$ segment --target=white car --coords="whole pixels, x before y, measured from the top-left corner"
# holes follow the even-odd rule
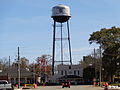
[[[112,88],[113,89],[120,89],[120,87],[116,86],[108,86],[109,90],[110,89]]]
[[[8,81],[6,80],[0,80],[0,90],[13,90],[12,84],[8,83]]]

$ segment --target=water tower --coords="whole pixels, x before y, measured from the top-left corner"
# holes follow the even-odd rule
[[[54,70],[55,62],[59,62],[62,64],[65,62],[69,62],[71,66],[72,62],[71,50],[70,37],[69,26],[69,22],[68,22],[71,16],[70,15],[70,8],[67,6],[60,4],[58,5],[53,7],[52,10],[52,14],[51,18],[52,17],[54,21],[53,30],[53,45],[52,60],[52,75],[54,75]],[[68,45],[67,44],[68,50],[68,54],[69,60],[64,60],[64,50],[63,41],[67,41]],[[60,49],[59,47],[60,51],[60,60],[58,61],[56,59],[56,50],[57,52],[56,45],[57,47],[56,42],[56,41],[60,41]],[[63,24],[65,24],[66,22],[66,28],[67,26],[66,30],[67,28],[66,33],[67,33],[66,36],[63,36],[63,32],[66,32],[64,31],[63,30]],[[58,38],[59,37],[55,34],[59,31],[60,31],[60,37]],[[56,25],[59,24],[60,30],[56,30],[58,26]]]

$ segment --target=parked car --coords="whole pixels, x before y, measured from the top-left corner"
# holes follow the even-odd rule
[[[9,84],[7,80],[0,80],[0,90],[13,90],[13,87],[11,83],[10,82]]]
[[[70,87],[70,82],[68,81],[64,81],[66,82],[62,82],[62,88],[67,87],[71,88]]]

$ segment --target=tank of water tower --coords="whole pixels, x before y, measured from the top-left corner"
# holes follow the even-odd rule
[[[60,4],[58,5],[53,7],[52,10],[52,17],[54,21],[62,23],[68,21],[71,16],[70,15],[70,8],[67,6]]]

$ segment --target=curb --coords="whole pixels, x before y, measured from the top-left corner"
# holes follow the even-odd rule
[[[14,90],[22,90],[22,88],[17,89],[19,88],[14,88]]]

